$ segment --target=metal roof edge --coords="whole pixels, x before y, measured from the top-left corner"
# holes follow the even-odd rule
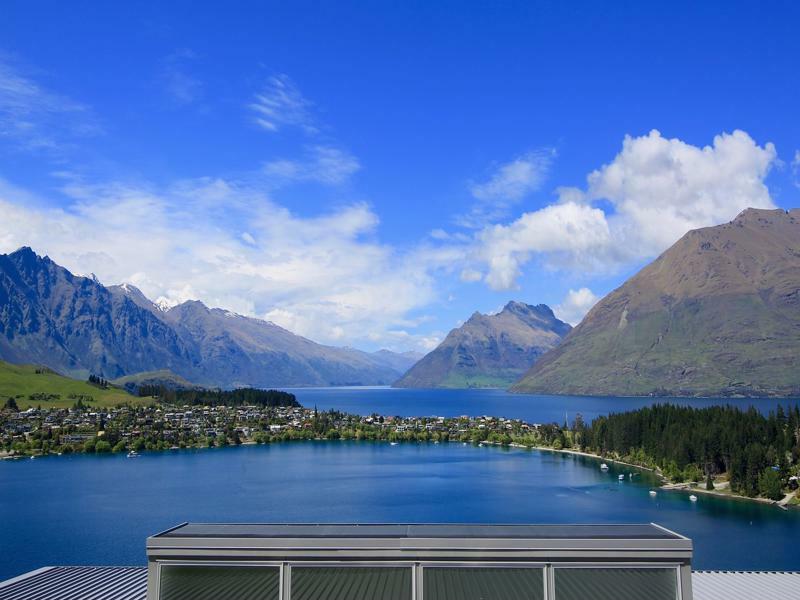
[[[57,568],[54,566],[46,566],[19,575],[6,580],[0,581],[0,589],[14,584],[29,578],[34,577],[43,573],[51,570]]]
[[[691,539],[673,530],[667,528],[659,524],[654,522],[650,522],[649,524],[654,527],[659,529],[681,539],[691,541]]]

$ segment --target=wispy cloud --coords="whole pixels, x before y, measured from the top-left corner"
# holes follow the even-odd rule
[[[794,156],[792,163],[792,169],[795,180],[795,185],[800,187],[800,150],[796,150]]]
[[[412,333],[416,323],[408,315],[429,305],[436,297],[434,270],[451,259],[423,248],[404,250],[375,241],[379,218],[367,204],[355,203],[311,216],[300,216],[272,201],[262,192],[235,181],[214,178],[181,181],[165,187],[142,184],[68,182],[62,191],[73,200],[65,208],[35,208],[29,197],[9,186],[0,185],[0,251],[7,252],[26,244],[78,273],[95,273],[105,284],[128,282],[140,287],[148,296],[173,303],[192,298],[248,315],[269,319],[300,334],[328,343],[428,350],[431,336]]]
[[[286,74],[281,74],[269,78],[267,82],[249,105],[255,123],[261,128],[274,133],[283,127],[297,127],[307,133],[312,134],[318,131],[315,121],[311,112],[312,103],[306,99],[292,80]]]
[[[204,86],[202,81],[191,73],[191,65],[197,60],[197,56],[191,49],[180,49],[171,54],[164,59],[160,73],[160,78],[169,97],[179,106],[185,106],[196,103],[202,98],[204,91]]]
[[[264,164],[263,172],[269,177],[289,182],[296,181],[311,181],[331,185],[335,185],[343,183],[359,170],[361,166],[357,158],[351,154],[339,148],[328,146],[315,146],[309,149],[307,157],[299,160],[289,160],[285,159],[270,161]]]
[[[98,133],[100,129],[88,107],[46,89],[26,75],[7,58],[0,56],[0,136],[11,142],[15,147],[33,151],[49,151],[54,152],[62,150],[76,138]]]
[[[555,149],[540,149],[523,154],[509,162],[495,166],[489,178],[482,182],[473,182],[470,186],[470,192],[475,201],[468,213],[456,217],[456,223],[467,228],[479,228],[508,216],[512,206],[540,188],[548,174],[555,156]]]

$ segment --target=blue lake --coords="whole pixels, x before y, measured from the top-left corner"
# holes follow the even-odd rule
[[[566,416],[571,423],[576,413],[580,413],[588,422],[599,415],[633,410],[656,403],[668,403],[699,407],[729,404],[745,410],[752,406],[765,413],[775,409],[778,404],[788,406],[800,403],[800,399],[686,398],[633,398],[537,395],[513,394],[501,389],[434,389],[430,390],[371,387],[341,388],[296,388],[286,390],[294,393],[300,403],[308,407],[317,406],[320,410],[335,409],[354,414],[372,414],[411,416],[431,416],[488,415],[523,419],[530,422],[548,423],[553,422],[563,423]]]
[[[647,494],[653,483],[646,473],[620,483],[616,476],[630,469],[602,473],[596,460],[546,452],[446,444],[401,444],[318,441],[233,448],[146,453],[139,457],[79,455],[0,462],[0,580],[48,564],[144,564],[145,536],[184,521],[387,522],[613,523],[626,522],[658,522],[695,540],[695,567],[707,569],[800,569],[800,510],[786,511],[756,503],[701,496],[695,504],[684,493],[659,491],[655,499]],[[302,403],[360,413],[373,411],[390,414],[496,414],[539,421],[563,420],[565,412],[582,412],[587,419],[612,410],[625,410],[651,402],[643,399],[579,399],[517,396],[491,391],[421,391],[379,390],[297,390]],[[759,401],[761,409],[773,408],[775,401]],[[751,401],[735,401],[745,407]]]

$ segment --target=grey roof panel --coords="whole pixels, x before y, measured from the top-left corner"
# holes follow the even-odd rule
[[[46,567],[0,583],[0,600],[146,600],[147,567]],[[697,571],[692,574],[693,600],[751,600],[757,598],[772,598],[791,599],[800,598],[800,572],[769,572]]]
[[[663,528],[651,524],[591,525],[498,525],[464,524],[269,524],[262,523],[244,524],[186,523],[154,536],[164,538],[404,538],[409,539],[424,538],[562,539],[659,540],[684,538]]]
[[[147,571],[145,567],[103,567],[77,566],[75,567],[50,567],[38,570],[4,582],[0,582],[0,600],[146,600]]]
[[[768,599],[800,599],[800,572],[741,571],[697,571],[692,573],[693,600],[752,600],[761,598]]]

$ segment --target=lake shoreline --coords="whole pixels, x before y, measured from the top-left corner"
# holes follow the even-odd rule
[[[512,443],[507,446],[523,449],[542,451],[580,456],[601,461],[607,461],[618,465],[622,465],[652,473],[661,479],[660,489],[668,491],[685,492],[694,492],[734,500],[753,501],[768,505],[773,505],[783,510],[791,508],[798,508],[798,505],[790,504],[791,499],[795,497],[795,493],[788,494],[781,500],[775,500],[759,497],[750,497],[718,490],[708,490],[700,487],[699,483],[694,484],[685,482],[672,483],[662,474],[660,470],[602,456],[596,454],[570,449],[559,449],[543,446],[527,446],[520,444]],[[503,446],[499,443],[484,441],[483,445]]]
[[[694,484],[685,482],[672,483],[657,469],[574,449],[558,449],[546,446],[529,446],[513,442],[506,444],[485,440],[477,443],[449,440],[444,443],[463,444],[479,446],[510,447],[525,450],[532,450],[578,456],[603,462],[604,461],[651,473],[657,476],[661,481],[658,488],[666,491],[698,493],[727,499],[743,501],[753,501],[767,505],[773,505],[783,510],[800,508],[800,505],[790,503],[795,494],[791,493],[786,495],[782,500],[774,500],[758,497],[749,497],[719,490],[708,490],[701,488],[699,483]],[[324,438],[317,438],[310,440],[286,440],[270,442],[266,444],[261,444],[253,440],[246,440],[238,444],[232,444],[226,447],[269,445],[290,442],[306,441],[313,442],[349,441],[375,443],[388,443],[384,440],[331,440]],[[62,454],[17,455],[4,452],[0,452],[0,460],[20,460],[26,458],[41,458],[55,456],[62,456]],[[199,446],[181,448],[176,447],[160,450],[146,450],[143,452],[171,452],[183,450],[214,450],[215,448]],[[440,442],[427,442],[399,440],[391,444],[435,444]]]

